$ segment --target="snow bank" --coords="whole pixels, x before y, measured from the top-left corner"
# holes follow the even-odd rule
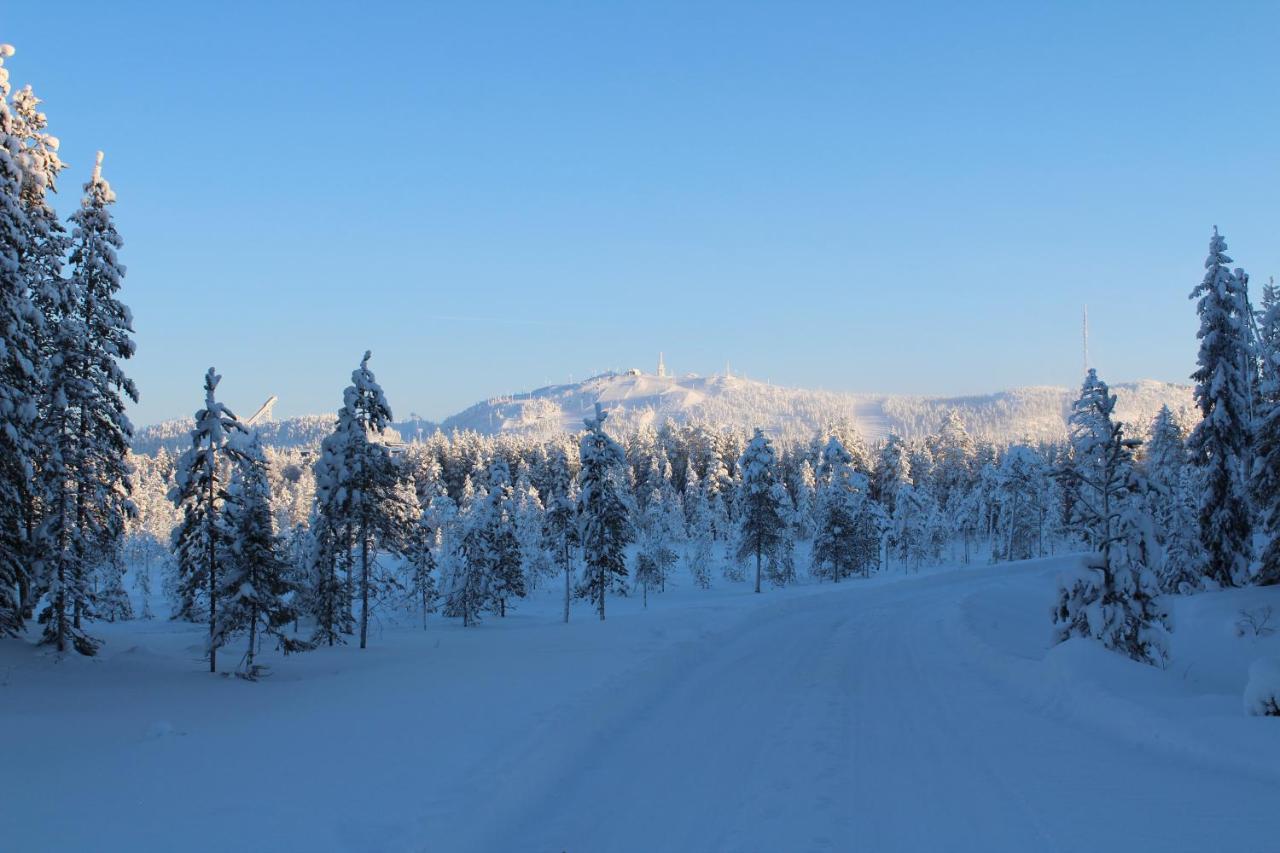
[[[1244,694],[1244,706],[1246,714],[1253,716],[1280,716],[1280,658],[1265,658],[1255,661],[1249,668],[1249,678]]]
[[[1011,700],[1029,704],[1040,713],[1085,726],[1117,743],[1134,744],[1207,767],[1278,781],[1274,758],[1280,751],[1280,728],[1240,715],[1240,698],[1249,680],[1250,663],[1262,654],[1280,660],[1280,635],[1269,631],[1239,630],[1238,623],[1262,622],[1256,615],[1271,608],[1280,614],[1280,588],[1248,588],[1217,591],[1172,598],[1171,660],[1165,670],[1138,663],[1091,640],[1077,639],[1054,645],[1050,618],[1057,577],[1078,563],[1079,557],[1061,557],[1010,565],[1006,573],[961,600],[952,625],[954,637],[988,678],[992,688],[1010,693]]]

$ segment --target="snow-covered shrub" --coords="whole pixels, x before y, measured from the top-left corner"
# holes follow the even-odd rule
[[[1059,579],[1059,599],[1054,609],[1055,641],[1061,642],[1072,637],[1089,637],[1100,641],[1109,649],[1121,652],[1138,661],[1163,667],[1169,656],[1169,615],[1160,602],[1156,580],[1150,571],[1140,569],[1108,567],[1100,555],[1093,555],[1089,561],[1075,569],[1063,573]]]
[[[1235,623],[1236,636],[1241,637],[1249,636],[1256,637],[1265,637],[1274,634],[1277,629],[1270,623],[1273,616],[1273,609],[1269,606],[1252,609],[1241,609],[1238,613],[1238,618]]]
[[[1263,658],[1254,662],[1249,668],[1249,678],[1244,695],[1244,708],[1247,715],[1254,716],[1269,716],[1280,717],[1280,658]]]

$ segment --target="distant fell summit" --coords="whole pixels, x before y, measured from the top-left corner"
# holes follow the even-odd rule
[[[1078,389],[1044,386],[1023,387],[981,395],[949,397],[849,393],[788,388],[729,374],[671,376],[632,371],[601,374],[579,382],[547,386],[536,390],[485,399],[437,424],[425,421],[402,422],[395,425],[407,442],[435,431],[469,430],[484,434],[508,433],[537,438],[578,431],[598,401],[610,414],[610,431],[624,432],[643,427],[693,423],[749,429],[758,426],[777,437],[807,440],[814,432],[844,420],[853,423],[870,443],[892,432],[909,439],[936,432],[947,412],[955,409],[974,438],[995,443],[1054,441],[1065,438],[1067,416]],[[1118,399],[1115,415],[1140,436],[1163,404],[1168,406],[1186,424],[1195,419],[1191,387],[1149,380],[1111,385]],[[266,445],[285,447],[314,444],[332,429],[332,415],[313,415],[259,424]],[[190,421],[176,420],[140,429],[134,444],[138,453],[185,447]]]

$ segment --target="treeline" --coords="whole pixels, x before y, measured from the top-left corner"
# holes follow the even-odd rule
[[[1071,444],[1000,447],[972,440],[958,414],[951,413],[938,434],[917,442],[890,439],[870,449],[850,423],[835,423],[803,444],[706,425],[667,425],[614,436],[605,431],[606,412],[587,419],[582,433],[549,439],[438,432],[407,446],[387,439],[391,411],[366,358],[354,374],[331,434],[314,450],[263,451],[257,437],[216,401],[217,374],[206,376],[206,398],[183,456],[138,457],[138,512],[124,545],[149,596],[151,564],[165,566],[164,583],[175,617],[208,622],[211,654],[239,631],[253,644],[273,634],[288,651],[353,640],[366,645],[371,615],[379,609],[458,618],[467,626],[505,613],[538,586],[563,583],[565,620],[575,598],[589,600],[602,619],[610,596],[659,594],[678,576],[699,587],[747,580],[758,590],[807,578],[836,582],[894,568],[911,571],[945,560],[1022,559],[1080,546],[1077,485],[1058,475],[1074,458]],[[1181,441],[1179,427],[1166,411],[1156,423]],[[253,506],[246,506],[244,483],[252,481]],[[246,553],[241,541],[266,543]]]
[[[1078,571],[1067,572],[1053,616],[1059,639],[1087,635],[1143,661],[1160,664],[1168,658],[1166,595],[1277,579],[1275,546],[1253,555],[1255,524],[1274,542],[1273,473],[1279,428],[1276,342],[1280,342],[1280,293],[1270,285],[1256,314],[1248,301],[1244,272],[1228,270],[1224,243],[1215,234],[1205,282],[1194,293],[1203,325],[1196,397],[1203,418],[1189,435],[1168,407],[1137,429],[1115,418],[1116,397],[1091,370],[1071,411],[1069,441],[1001,447],[973,440],[957,412],[948,413],[938,433],[914,442],[893,436],[869,449],[849,422],[832,424],[806,442],[704,425],[640,428],[612,437],[605,429],[606,412],[586,420],[584,433],[543,439],[439,432],[406,446],[385,440],[391,412],[365,360],[354,374],[333,432],[316,451],[266,452],[212,397],[217,378],[211,372],[190,449],[180,460],[160,454],[141,475],[144,493],[168,488],[178,507],[175,570],[167,581],[181,617],[209,619],[212,650],[237,628],[256,636],[276,632],[287,650],[367,638],[370,615],[379,606],[442,613],[472,626],[491,613],[501,617],[533,588],[563,577],[566,620],[574,597],[589,599],[603,619],[609,596],[661,593],[677,571],[699,586],[749,580],[757,590],[807,577],[833,582],[953,559],[1013,560],[1084,548],[1091,555]],[[219,518],[260,518],[252,535],[264,543],[275,598],[240,602],[250,568],[236,548],[250,533]],[[134,553],[159,550],[167,534],[143,511],[129,533]],[[251,474],[263,505],[252,513],[236,504]],[[216,410],[225,422],[202,427]]]

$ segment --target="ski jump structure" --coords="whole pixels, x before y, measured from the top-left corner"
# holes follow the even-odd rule
[[[279,399],[277,395],[273,395],[268,398],[256,412],[244,422],[245,426],[251,427],[260,422],[272,420],[273,408]]]

